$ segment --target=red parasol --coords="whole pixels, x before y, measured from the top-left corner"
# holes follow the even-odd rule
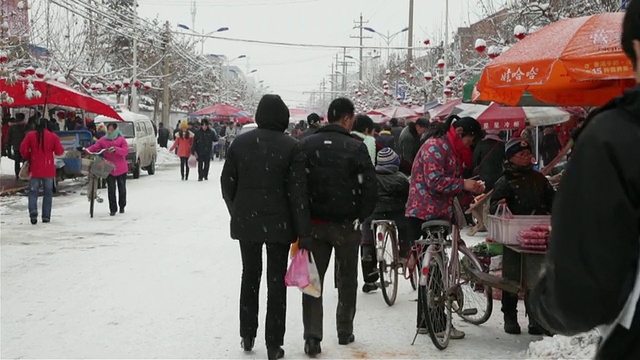
[[[236,117],[244,115],[242,108],[240,108],[225,104],[218,104],[202,109],[189,115],[190,116],[203,116],[205,115],[217,117]]]
[[[120,115],[109,105],[97,99],[82,93],[63,83],[57,81],[51,80],[34,79],[30,82],[24,79],[17,80],[15,83],[7,83],[6,79],[0,79],[0,92],[6,92],[14,101],[10,104],[2,104],[3,106],[14,107],[25,107],[43,105],[49,104],[77,108],[93,113],[110,117],[122,121]]]

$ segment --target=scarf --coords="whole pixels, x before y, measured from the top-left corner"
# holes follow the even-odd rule
[[[123,135],[119,129],[115,129],[111,134],[107,133],[107,134],[103,136],[108,140],[114,140],[118,137]]]
[[[457,158],[463,162],[464,167],[469,168],[473,168],[473,160],[472,162],[473,154],[471,149],[465,146],[457,132],[455,127],[451,126],[447,134],[448,139],[451,145],[452,145],[453,151]]]

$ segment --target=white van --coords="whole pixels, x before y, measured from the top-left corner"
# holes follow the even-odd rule
[[[147,116],[123,110],[118,110],[119,114],[125,122],[104,116],[96,116],[95,121],[96,126],[103,123],[106,127],[109,123],[116,123],[124,136],[129,146],[129,152],[127,159],[129,166],[129,171],[135,179],[139,178],[141,170],[146,170],[149,175],[153,175],[155,171],[157,152],[156,136],[153,124]]]

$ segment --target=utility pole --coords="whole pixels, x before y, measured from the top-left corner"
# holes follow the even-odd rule
[[[321,101],[320,106],[318,106],[316,107],[323,108],[324,108],[326,103],[325,90],[326,92],[326,80],[324,77],[321,84]]]
[[[363,39],[368,38],[373,38],[370,36],[363,36],[363,25],[368,23],[370,21],[363,21],[363,16],[361,12],[360,16],[359,21],[354,21],[355,24],[354,29],[357,28],[359,29],[359,36],[351,36],[351,38],[358,38],[360,47],[359,52],[359,81],[362,82],[363,78]]]
[[[413,38],[414,16],[414,0],[408,0],[410,1],[409,8],[409,20],[408,41],[408,64],[410,65],[412,61],[413,55]]]
[[[170,119],[170,103],[169,80],[169,71],[170,73],[168,54],[168,47],[170,40],[171,30],[171,26],[169,20],[165,24],[165,30],[163,46],[163,72],[162,83],[163,87],[162,104],[162,113],[161,120],[165,127],[171,128]]]
[[[343,68],[342,75],[343,73],[342,84],[342,89],[345,93],[347,91],[346,87],[347,83],[346,79],[347,75],[347,71],[346,52],[347,48],[343,48],[343,58],[342,62]]]
[[[196,2],[197,1],[193,0],[191,4],[191,8],[190,8],[192,20],[192,25],[191,29],[193,29],[193,31],[196,31],[195,26],[195,20],[197,12],[196,3]]]
[[[139,109],[138,104],[138,100],[137,87],[134,85],[137,79],[138,62],[137,55],[137,36],[133,38],[133,66],[131,86],[131,105],[130,110],[133,112],[138,112]],[[133,28],[136,29],[137,27],[137,0],[133,0],[133,14],[134,12],[133,21]]]
[[[448,54],[449,46],[448,42],[449,20],[449,0],[445,0],[445,26],[444,49],[444,58],[445,64],[443,70],[443,84],[446,84],[446,79],[448,72]],[[447,100],[447,95],[445,95],[443,90],[443,94],[444,104]]]

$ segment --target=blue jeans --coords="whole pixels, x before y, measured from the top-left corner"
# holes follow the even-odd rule
[[[38,218],[38,197],[41,185],[44,189],[44,195],[42,209],[42,219],[51,219],[52,199],[53,192],[54,178],[32,178],[29,180],[28,203],[29,214],[31,218]]]

